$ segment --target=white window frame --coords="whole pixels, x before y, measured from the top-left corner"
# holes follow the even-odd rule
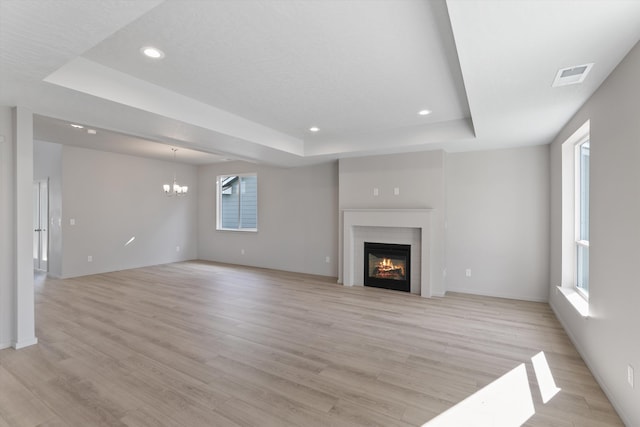
[[[580,242],[579,231],[580,220],[579,215],[579,174],[578,157],[575,152],[581,144],[589,140],[591,145],[590,130],[590,120],[587,120],[569,137],[561,144],[561,249],[561,281],[557,289],[583,318],[590,318],[590,305],[587,293],[577,286],[578,270],[578,248],[587,242]],[[590,288],[594,287],[589,283]]]
[[[258,177],[257,173],[231,173],[229,174],[220,175],[216,177],[216,229],[222,231],[254,232],[258,232]],[[234,177],[237,176],[240,181],[240,187],[242,187],[242,178],[247,177],[256,177],[256,228],[230,228],[222,226],[222,216],[221,212],[222,206],[222,194],[223,196],[222,184],[224,179],[230,177]]]

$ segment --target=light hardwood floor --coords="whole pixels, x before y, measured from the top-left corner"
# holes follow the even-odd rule
[[[371,288],[339,286],[327,278],[201,262],[186,262],[64,280],[38,278],[36,286],[36,329],[40,344],[18,351],[0,350],[0,426],[325,426],[419,426],[525,363],[535,413],[525,426],[615,426],[623,424],[575,350],[547,304],[456,294],[426,300],[414,295]],[[559,391],[546,405],[542,401],[531,358],[543,350]]]

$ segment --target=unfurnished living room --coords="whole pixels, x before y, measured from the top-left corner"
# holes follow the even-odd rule
[[[640,289],[637,272],[640,261],[640,0],[0,0],[0,426],[386,426],[461,427],[557,426],[561,427],[640,426]]]

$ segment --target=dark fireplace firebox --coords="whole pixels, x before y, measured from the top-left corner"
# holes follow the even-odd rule
[[[378,243],[364,242],[364,285],[367,286],[410,292],[410,245]]]

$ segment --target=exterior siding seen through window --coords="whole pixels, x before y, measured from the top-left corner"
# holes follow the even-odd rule
[[[219,196],[218,213],[218,229],[247,230],[257,230],[257,176],[254,174],[250,175],[231,175],[218,177],[218,192]]]

